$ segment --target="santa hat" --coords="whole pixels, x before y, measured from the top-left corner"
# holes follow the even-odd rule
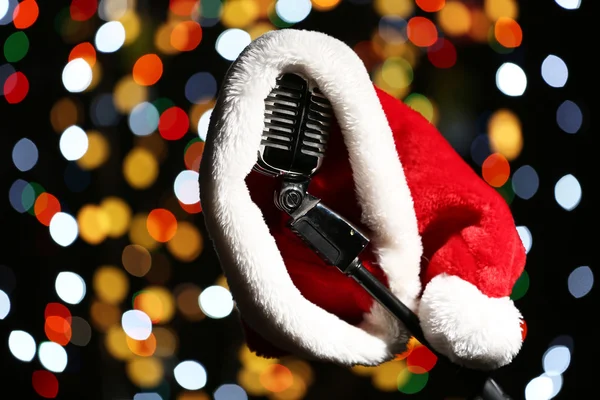
[[[361,256],[364,265],[419,317],[426,338],[434,348],[457,363],[481,369],[497,368],[510,362],[522,346],[521,315],[508,297],[525,264],[525,253],[509,209],[503,198],[471,169],[428,121],[398,100],[375,88],[360,58],[345,44],[322,33],[286,29],[267,33],[250,44],[229,69],[212,115],[200,171],[200,193],[206,225],[242,319],[249,347],[262,356],[275,357],[290,353],[345,365],[377,365],[402,352],[410,336],[405,327],[373,300],[357,283],[325,263],[285,226],[289,217],[272,204],[276,180],[253,172],[264,126],[264,100],[274,87],[277,77],[286,72],[298,73],[313,81],[331,102],[338,126],[331,135],[322,167],[314,177],[308,191],[322,202],[366,231],[372,243]]]

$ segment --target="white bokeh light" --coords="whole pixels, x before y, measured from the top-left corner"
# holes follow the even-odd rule
[[[88,136],[83,129],[76,125],[72,125],[63,131],[59,141],[59,147],[62,155],[69,161],[75,161],[81,158],[87,152],[89,144]]]
[[[525,226],[519,226],[518,225],[517,230],[526,252],[528,254],[531,249],[533,240],[532,235],[529,229]]]
[[[101,0],[98,5],[98,15],[102,20],[107,21],[117,20],[125,15],[130,6],[129,4],[130,0]]]
[[[129,310],[122,314],[121,323],[122,327],[126,334],[133,339],[140,341],[148,339],[152,332],[152,322],[150,317],[142,311],[138,310]]]
[[[209,109],[203,113],[198,122],[198,124],[197,128],[198,134],[201,140],[206,141],[210,120],[212,113],[213,109]]]
[[[0,0],[0,19],[4,18],[6,15],[9,9],[10,3],[9,5],[9,0]]]
[[[80,303],[86,295],[86,285],[84,279],[79,275],[73,272],[60,272],[55,281],[55,290],[60,299],[66,303],[74,305]]]
[[[312,2],[309,0],[279,0],[276,2],[275,9],[277,14],[284,22],[294,24],[292,23],[297,23],[305,19],[310,14],[312,7]]]
[[[498,68],[496,75],[496,84],[499,90],[506,95],[514,97],[520,96],[525,92],[527,85],[527,78],[525,73],[522,68],[515,64],[506,62]]]
[[[217,52],[225,59],[231,61],[235,60],[244,49],[248,45],[251,43],[251,37],[249,33],[244,30],[236,28],[231,28],[223,31],[217,38],[215,46]]]
[[[575,10],[579,8],[581,4],[581,0],[555,0],[558,5],[567,10]]]
[[[205,369],[199,362],[188,360],[179,363],[174,369],[174,376],[177,383],[183,388],[189,390],[198,390],[204,387],[207,381],[207,374]]]
[[[20,330],[15,330],[10,333],[8,340],[9,349],[13,356],[19,360],[25,362],[29,362],[35,357],[36,349],[36,343],[33,337],[28,333],[24,331]]]
[[[10,299],[6,293],[4,291],[0,289],[0,320],[2,320],[6,318],[9,313],[11,308],[11,304]]]
[[[174,183],[174,192],[178,200],[182,203],[188,205],[196,204],[200,201],[199,186],[199,173],[191,170],[183,170],[177,176]]]
[[[134,107],[129,115],[128,122],[130,129],[136,136],[147,136],[154,132],[158,127],[160,115],[157,109],[152,103],[146,102],[141,102]]]
[[[542,63],[541,72],[543,78],[546,83],[552,87],[559,88],[565,86],[569,76],[567,64],[560,58],[554,55],[548,55]]]
[[[71,245],[76,240],[79,231],[76,219],[71,215],[64,212],[58,212],[51,219],[49,227],[50,234],[53,240],[58,244],[64,247]]]
[[[104,53],[110,53],[115,52],[121,48],[125,42],[126,34],[125,29],[121,22],[117,21],[110,21],[100,26],[95,36],[95,46],[98,51]]]
[[[552,394],[554,391],[554,385],[552,379],[549,377],[541,375],[535,378],[530,381],[527,385],[525,389],[525,400],[547,400],[551,399]]]
[[[199,297],[199,305],[204,314],[211,318],[216,319],[227,317],[233,311],[234,303],[231,293],[225,288],[219,285],[215,285],[207,288],[202,291]]]
[[[551,347],[544,353],[543,358],[543,366],[545,373],[549,376],[554,376],[563,374],[566,371],[570,364],[571,356],[569,348],[563,345],[556,345]]]
[[[67,366],[68,360],[68,356],[65,350],[62,346],[57,343],[53,342],[44,342],[39,345],[38,355],[40,362],[46,369],[52,372],[59,373],[63,372]]]
[[[62,82],[66,90],[72,93],[77,93],[82,92],[88,88],[92,81],[93,74],[92,69],[88,63],[83,58],[77,58],[67,63],[67,64],[64,68],[62,74]]]
[[[573,175],[569,174],[559,179],[555,186],[554,192],[557,203],[563,208],[568,211],[571,211],[579,205],[582,197],[582,189],[578,180]]]

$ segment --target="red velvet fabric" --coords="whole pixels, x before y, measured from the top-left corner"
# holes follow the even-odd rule
[[[393,133],[397,149],[413,199],[424,248],[421,279],[424,287],[434,277],[443,272],[454,275],[474,284],[488,297],[501,297],[509,295],[525,264],[525,252],[515,227],[510,209],[502,197],[478,176],[454,150],[431,123],[397,99],[378,89],[377,93]],[[288,217],[274,207],[272,195],[276,184],[274,179],[252,172],[246,179],[253,200],[261,209],[285,261],[290,277],[306,299],[356,326],[369,310],[373,300],[359,285],[333,267],[327,265],[285,226]],[[336,129],[332,132],[323,166],[313,178],[308,192],[322,199],[325,204],[369,233],[360,223],[360,208],[354,193],[354,184],[346,150],[340,130]],[[268,357],[279,357],[285,354],[243,324],[248,345],[259,354]],[[373,256],[368,247],[362,257],[365,264],[382,282],[387,283],[383,272],[374,263]]]

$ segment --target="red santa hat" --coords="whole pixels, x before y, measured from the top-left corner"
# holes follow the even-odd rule
[[[212,115],[200,171],[200,193],[206,225],[242,319],[249,347],[262,356],[276,357],[289,353],[345,365],[378,365],[403,351],[410,337],[403,325],[383,309],[357,283],[325,263],[286,227],[288,217],[272,204],[276,180],[253,172],[264,126],[264,100],[274,87],[277,77],[286,72],[299,73],[316,84],[332,104],[338,126],[331,135],[323,165],[313,179],[308,191],[329,207],[365,230],[372,241],[361,257],[364,265],[419,317],[425,336],[432,346],[458,364],[489,370],[508,364],[518,352],[522,343],[521,316],[508,296],[525,265],[525,252],[509,209],[503,198],[471,169],[428,121],[398,100],[375,88],[360,58],[345,44],[322,33],[286,29],[266,33],[248,46],[229,69]]]

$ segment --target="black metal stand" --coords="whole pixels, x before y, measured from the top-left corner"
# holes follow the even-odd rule
[[[275,205],[290,216],[289,227],[314,251],[327,263],[337,267],[340,271],[354,279],[377,301],[387,310],[404,324],[408,330],[421,344],[425,345],[440,358],[446,358],[435,351],[428,343],[421,329],[418,316],[389,291],[386,287],[363,266],[358,257],[368,244],[369,240],[360,230],[345,219],[321,203],[319,199],[307,193],[309,180],[299,180],[283,179],[279,190],[275,192]],[[494,380],[482,371],[468,370],[469,387],[474,387],[474,392],[471,396],[470,400],[511,400]]]

